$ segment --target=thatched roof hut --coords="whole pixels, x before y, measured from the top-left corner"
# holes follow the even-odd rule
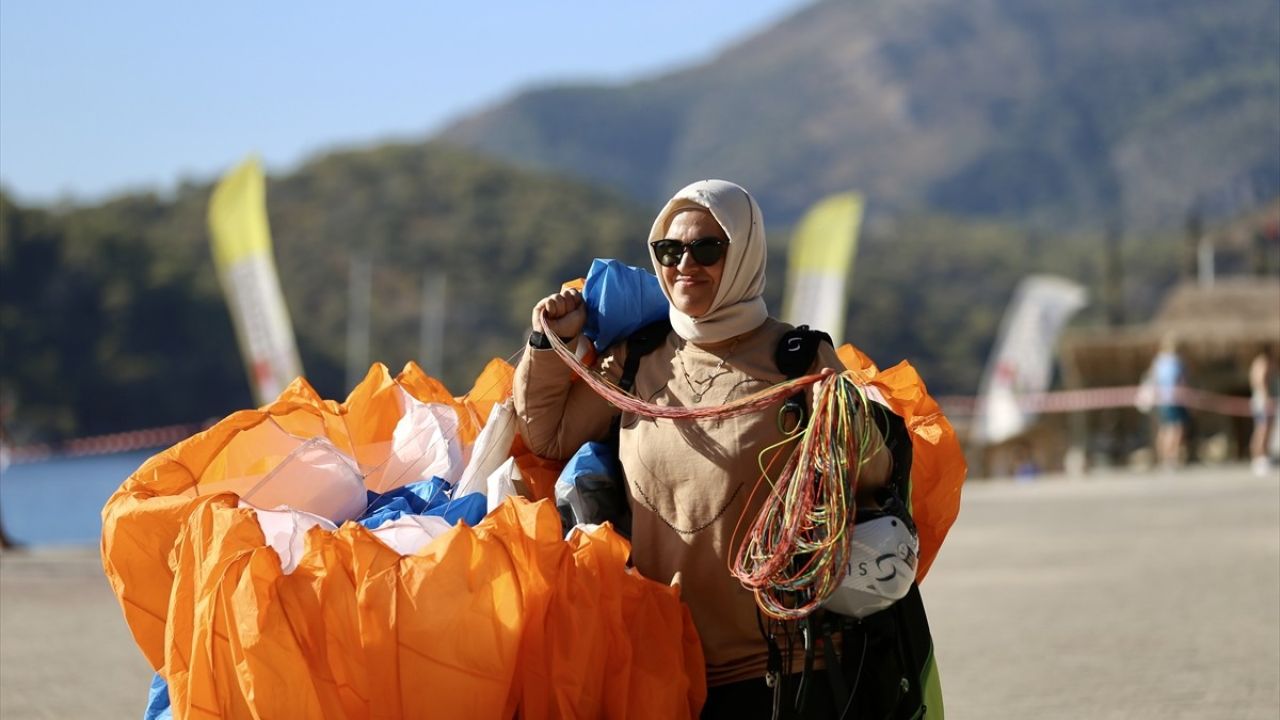
[[[1244,372],[1251,358],[1261,351],[1280,352],[1280,277],[1242,277],[1220,278],[1209,287],[1185,282],[1172,290],[1153,319],[1148,323],[1117,328],[1075,328],[1064,335],[1060,348],[1065,384],[1070,388],[1130,385],[1138,383],[1164,337],[1173,336],[1197,386],[1217,392],[1236,393],[1248,387]]]
[[[1216,394],[1246,396],[1249,392],[1247,368],[1258,352],[1267,352],[1280,361],[1280,198],[1191,239],[1184,280],[1172,289],[1150,321],[1126,326],[1070,328],[1063,334],[1058,351],[1064,389],[1133,387],[1140,383],[1164,338],[1172,336],[1184,361],[1190,387]],[[974,449],[973,459],[979,473],[1004,474],[1028,456],[1043,468],[1058,468],[1068,447],[1084,449],[1090,463],[1132,463],[1150,442],[1152,419],[1127,405],[1072,413],[1045,414],[1022,436],[1001,445]],[[1190,435],[1192,456],[1200,453],[1194,442],[1216,436],[1228,456],[1240,457],[1251,425],[1250,418],[1192,410]]]

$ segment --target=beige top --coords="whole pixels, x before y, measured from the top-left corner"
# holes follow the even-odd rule
[[[783,439],[775,408],[724,420],[655,420],[624,414],[618,446],[633,511],[632,560],[643,575],[666,584],[678,579],[700,636],[707,664],[708,684],[715,685],[761,677],[767,668],[767,646],[758,628],[755,599],[730,573],[729,566],[749,525],[768,494],[767,484],[755,492],[761,452]],[[775,366],[774,353],[779,339],[791,326],[769,318],[759,328],[719,344],[698,347],[671,333],[664,344],[642,360],[633,391],[647,402],[662,405],[718,405],[757,392],[785,379]],[[528,349],[516,369],[514,397],[520,432],[535,454],[562,459],[573,455],[584,442],[603,439],[617,410],[574,377],[553,351]],[[880,451],[863,469],[858,496],[883,483],[889,471],[889,453]],[[621,377],[624,347],[619,344],[602,356],[598,367],[615,378]],[[785,464],[794,443],[763,458],[775,478]],[[843,369],[832,347],[823,343],[814,367]]]

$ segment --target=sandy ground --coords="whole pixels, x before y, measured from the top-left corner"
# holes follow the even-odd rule
[[[931,619],[949,717],[953,720],[1117,718],[1272,720],[1280,716],[1280,472],[1267,479],[1252,478],[1243,468],[1195,469],[1177,475],[1109,476],[1084,480],[1047,479],[1032,483],[974,482],[967,488],[961,516],[922,590]],[[6,552],[0,556],[0,715],[4,718],[139,718],[151,673],[132,641],[93,550],[81,551]]]
[[[973,484],[967,488],[960,518],[922,589],[931,622],[949,719],[953,720],[1015,718],[1057,719],[1274,720],[1280,717],[1280,471],[1257,479],[1241,468],[1023,484]]]
[[[122,612],[105,578],[96,549],[27,552],[7,551],[0,555],[0,717],[6,719],[141,718],[152,673],[130,636]]]

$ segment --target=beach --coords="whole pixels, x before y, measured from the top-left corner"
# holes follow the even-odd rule
[[[29,551],[6,551],[0,554],[0,715],[6,719],[141,718],[152,672],[131,638],[120,609],[105,578],[96,548]]]
[[[1244,465],[1144,474],[1103,473],[1075,480],[1049,476],[1032,481],[970,481],[958,520],[922,588],[931,623],[949,719],[954,720],[1116,718],[1272,720],[1280,713],[1280,472],[1269,478],[1253,478]],[[5,552],[0,555],[0,714],[5,718],[139,718],[145,704],[151,671],[134,644],[102,572],[96,548]]]

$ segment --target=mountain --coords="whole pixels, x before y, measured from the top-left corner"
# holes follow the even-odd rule
[[[831,191],[860,188],[879,217],[866,227],[851,287],[846,336],[884,367],[908,358],[938,394],[972,393],[1010,291],[1027,272],[1055,272],[1089,286],[1093,301],[1083,321],[1101,321],[1111,308],[1131,319],[1145,318],[1185,265],[1182,222],[1193,205],[1211,228],[1215,217],[1280,193],[1280,5],[1273,0],[1212,3],[1079,0],[871,0],[817,3],[698,67],[626,85],[555,87],[529,92],[449,128],[438,140],[329,153],[268,182],[268,208],[281,280],[308,377],[326,397],[344,397],[348,270],[353,256],[369,257],[373,267],[372,358],[394,368],[418,358],[423,275],[441,271],[449,276],[443,380],[461,394],[489,358],[520,352],[532,303],[565,280],[584,275],[593,256],[647,266],[643,237],[661,200],[689,179],[718,175],[743,182],[761,198],[771,243],[767,302],[778,308],[788,226],[813,201]],[[252,402],[214,271],[204,225],[210,185],[189,183],[171,196],[129,195],[91,206],[22,207],[0,192],[0,416],[12,441],[70,437],[218,417]],[[1127,230],[1116,246],[1105,242],[1103,229],[1123,217]],[[1108,272],[1124,277],[1103,289]]]
[[[1280,193],[1280,4],[1272,0],[1073,0],[830,0],[818,2],[695,67],[629,84],[556,86],[533,90],[458,122],[440,133],[440,139],[523,165],[607,183],[652,206],[690,180],[712,176],[737,180],[758,194],[767,218],[789,225],[810,203],[829,193],[857,188],[870,196],[870,207],[883,213],[925,208],[962,216],[1011,219],[1044,227],[1098,228],[1118,218],[1132,227],[1178,227],[1194,206],[1204,216],[1225,215]]]

